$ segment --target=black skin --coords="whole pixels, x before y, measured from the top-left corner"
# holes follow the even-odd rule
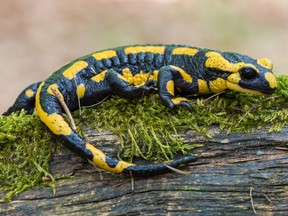
[[[187,46],[165,45],[144,45],[143,51],[136,50],[134,54],[125,54],[125,47],[114,49],[116,55],[98,60],[91,54],[75,60],[59,69],[50,76],[41,84],[41,82],[32,85],[25,89],[19,96],[14,104],[4,115],[9,115],[13,112],[23,109],[29,114],[33,113],[35,105],[35,98],[36,92],[39,96],[38,103],[36,98],[36,105],[37,109],[41,108],[45,114],[50,115],[56,114],[62,118],[63,110],[59,101],[53,94],[49,93],[50,86],[56,84],[67,105],[70,110],[75,110],[79,107],[76,86],[82,84],[85,88],[85,93],[79,102],[83,106],[91,105],[99,102],[112,95],[116,95],[126,98],[137,98],[151,94],[158,93],[164,105],[171,109],[177,106],[182,106],[187,108],[192,111],[191,105],[185,100],[177,100],[177,103],[172,99],[175,98],[174,91],[181,96],[194,95],[200,94],[198,83],[199,79],[209,82],[219,77],[226,79],[229,73],[209,68],[205,68],[205,62],[208,58],[204,55],[211,50],[195,48]],[[176,168],[196,161],[198,156],[187,156],[164,164],[142,165],[132,165],[119,170],[117,172],[126,173],[131,173],[137,175],[152,175],[171,171],[166,165]],[[97,157],[91,150],[87,149],[85,140],[74,131],[72,129],[70,134],[65,134],[60,131],[56,136],[60,138],[65,146],[83,158],[91,161]],[[155,70],[159,71],[158,76],[158,80],[146,80],[140,86],[136,86],[130,83],[120,75],[124,75],[124,69],[129,69],[133,76],[141,73],[149,73],[152,75]],[[64,72],[77,62],[86,62],[87,66],[76,72],[72,80],[64,76]],[[226,54],[221,54],[229,61],[230,56],[232,62],[245,60],[245,63],[256,64],[254,59],[236,53]],[[119,160],[111,158],[105,155],[105,159],[101,162],[108,166],[111,172],[116,172],[115,167],[120,164]],[[185,48],[195,49],[199,52],[192,56],[187,54],[172,54],[173,50],[177,48]],[[261,89],[272,93],[275,89],[263,88],[260,81],[255,81],[251,89]],[[147,51],[146,47],[162,47],[166,52],[151,51]],[[95,81],[93,77],[102,73],[106,71],[103,79]],[[24,94],[28,88],[35,93],[31,98]],[[40,117],[40,119],[49,127],[49,119]],[[167,82],[173,81],[173,88],[168,88]],[[186,75],[193,78],[191,81],[187,80]]]

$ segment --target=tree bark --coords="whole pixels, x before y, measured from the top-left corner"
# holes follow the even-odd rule
[[[74,178],[57,181],[57,190],[55,195],[50,188],[34,188],[21,194],[12,203],[0,203],[0,214],[16,215],[157,215],[252,215],[256,213],[262,215],[282,215],[288,214],[288,148],[287,144],[288,138],[288,127],[284,127],[280,133],[267,133],[267,129],[256,130],[252,133],[232,133],[227,135],[225,131],[221,131],[216,127],[212,127],[210,131],[213,138],[207,138],[193,131],[187,131],[181,135],[186,143],[203,143],[205,147],[194,150],[200,157],[198,161],[181,170],[191,172],[185,175],[173,172],[144,178],[119,175],[99,171],[92,165],[85,162],[65,148],[61,148],[54,156],[51,162],[51,173],[56,174],[63,173],[67,175],[72,174]],[[94,142],[105,152],[114,155],[118,148],[114,146],[119,144],[118,138],[112,132],[98,133],[88,129],[86,132],[88,140]]]

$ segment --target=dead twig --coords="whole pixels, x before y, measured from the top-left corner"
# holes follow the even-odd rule
[[[282,147],[274,147],[279,150],[288,151],[288,148]]]
[[[52,87],[53,88],[51,88],[55,96],[58,100],[63,108],[66,114],[68,119],[69,119],[71,127],[74,130],[76,130],[76,126],[73,118],[69,109],[67,105],[62,97],[62,96],[58,89],[56,89]]]

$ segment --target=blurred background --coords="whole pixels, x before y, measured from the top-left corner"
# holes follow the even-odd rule
[[[256,58],[267,57],[273,61],[275,74],[288,73],[288,0],[282,0],[156,0],[49,0],[1,0],[0,13],[0,84],[1,88],[0,99],[0,114],[4,112],[14,101],[19,93],[30,84],[42,80],[58,68],[71,60],[98,50],[125,45],[153,43],[163,43],[184,44],[227,51],[234,51],[249,55]]]

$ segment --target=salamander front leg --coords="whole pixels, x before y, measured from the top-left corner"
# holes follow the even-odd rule
[[[165,66],[160,69],[158,76],[158,89],[160,97],[165,106],[170,107],[168,108],[173,108],[176,106],[180,106],[185,107],[191,111],[193,110],[191,106],[187,101],[188,101],[188,99],[183,97],[174,97],[175,95],[175,80],[180,80],[180,83],[182,83],[182,86],[179,86],[180,89],[185,87],[190,84],[184,79],[183,75],[183,71],[180,72],[181,69],[174,66]]]

